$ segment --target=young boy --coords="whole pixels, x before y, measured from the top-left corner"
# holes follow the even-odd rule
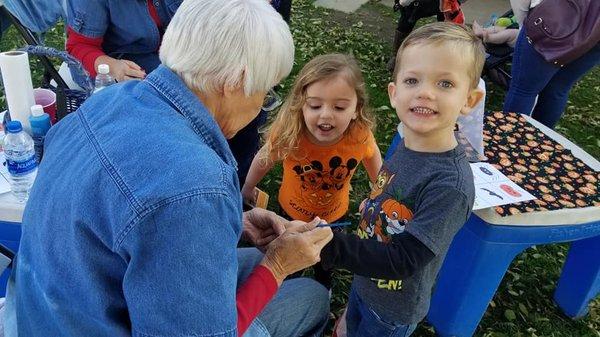
[[[433,284],[445,255],[454,236],[470,215],[474,199],[473,177],[463,150],[457,143],[453,132],[458,115],[468,113],[484,95],[477,87],[484,60],[484,50],[479,39],[466,27],[450,23],[433,23],[413,31],[404,41],[397,54],[393,82],[388,85],[390,101],[403,125],[404,138],[393,155],[385,161],[370,195],[361,206],[361,218],[356,236],[335,232],[334,238],[321,252],[322,266],[327,269],[335,267],[344,268],[355,273],[347,309],[345,322],[348,336],[409,336],[427,313]],[[338,332],[338,336],[344,335],[342,327]]]

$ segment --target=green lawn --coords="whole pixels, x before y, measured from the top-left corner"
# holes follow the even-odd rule
[[[510,267],[476,331],[477,336],[600,336],[600,300],[593,300],[588,317],[574,321],[562,315],[552,300],[552,294],[568,249],[568,244],[533,247],[518,256]],[[373,34],[372,22],[379,20],[388,24],[395,19],[393,12],[374,1],[362,8],[371,13],[370,17],[356,16],[342,16],[323,9],[314,7],[311,0],[294,0],[291,27],[297,49],[294,69],[291,76],[283,82],[283,91],[287,90],[298,70],[311,58],[317,55],[330,52],[352,53],[360,62],[368,84],[372,108],[376,111],[378,125],[376,135],[381,151],[387,150],[397,123],[395,112],[390,108],[386,91],[389,75],[385,67],[391,48],[390,44],[392,30],[384,31],[390,37],[382,40],[381,33]],[[597,67],[585,76],[572,91],[566,112],[557,130],[596,158],[600,158],[600,115],[598,111],[600,87],[600,69]],[[332,305],[332,311],[338,316],[346,300],[351,274],[345,271],[336,271]],[[353,180],[353,192],[351,196],[351,210],[357,210],[357,202],[366,196],[368,189],[366,172],[360,169]],[[280,168],[277,168],[262,181],[261,185],[271,196],[271,206],[275,206],[277,189],[281,180]],[[487,110],[497,110],[501,109],[504,91],[494,86],[488,86]],[[23,44],[12,28],[0,43],[0,50],[5,51]],[[61,49],[64,43],[61,25],[47,35],[48,44]],[[433,329],[425,324],[421,324],[414,336],[434,336]],[[41,66],[33,62],[34,83],[39,84]],[[0,105],[5,106],[3,90]]]

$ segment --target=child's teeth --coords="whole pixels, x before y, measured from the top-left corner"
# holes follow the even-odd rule
[[[414,108],[413,111],[420,114],[433,114],[434,112],[433,110],[426,108],[416,107],[418,108]]]

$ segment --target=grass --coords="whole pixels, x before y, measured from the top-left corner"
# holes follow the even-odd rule
[[[382,35],[389,34],[389,38],[383,40],[381,31],[374,33],[373,21],[393,23],[395,16],[391,10],[375,1],[368,2],[358,13],[370,12],[370,16],[365,17],[358,15],[341,16],[337,13],[313,6],[311,0],[294,0],[291,28],[296,46],[295,66],[291,75],[283,83],[283,91],[287,90],[299,69],[310,59],[317,55],[330,52],[352,53],[358,59],[364,72],[370,97],[370,105],[376,113],[378,124],[376,135],[381,150],[386,151],[393,135],[397,120],[395,112],[390,108],[386,90],[389,76],[385,66],[391,49],[390,45],[392,30],[384,31]],[[497,337],[504,336],[600,336],[600,301],[597,297],[590,305],[590,313],[585,318],[574,321],[564,316],[552,301],[552,295],[568,249],[568,244],[533,247],[518,255],[511,265],[479,325],[475,336]],[[596,158],[600,158],[600,117],[598,113],[600,85],[600,67],[596,67],[583,78],[572,90],[566,112],[556,129]],[[339,315],[345,304],[352,275],[348,271],[340,270],[334,273],[335,281],[333,291],[332,310],[335,315]],[[368,179],[365,171],[361,169],[354,176],[350,210],[356,210],[359,203],[368,193]],[[275,209],[276,195],[281,179],[281,168],[277,167],[260,184],[271,196],[270,208]],[[500,110],[505,92],[490,84],[487,91],[487,110]],[[23,45],[15,30],[11,28],[0,41],[0,50],[5,51]],[[64,45],[63,26],[59,24],[46,37],[47,44],[62,49]],[[434,336],[433,328],[423,322],[413,335],[417,337]],[[40,85],[41,65],[32,61],[32,71],[35,85]],[[0,96],[0,105],[5,106],[4,96]],[[356,214],[351,214],[350,219],[357,220]]]

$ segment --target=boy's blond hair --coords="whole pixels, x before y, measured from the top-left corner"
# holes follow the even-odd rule
[[[299,138],[306,130],[302,109],[306,100],[306,90],[311,84],[323,80],[329,80],[341,75],[347,83],[355,90],[357,95],[356,118],[351,121],[345,133],[352,135],[358,130],[373,129],[375,122],[368,105],[368,98],[364,80],[361,70],[354,57],[343,54],[328,54],[315,57],[306,64],[298,74],[288,95],[277,116],[268,130],[264,146],[259,153],[261,160],[282,160],[291,155],[297,155]],[[361,139],[357,142],[365,141]]]
[[[471,80],[471,89],[475,89],[478,85],[485,60],[485,50],[479,38],[473,34],[472,30],[465,26],[447,22],[437,22],[425,25],[411,32],[401,45],[396,56],[393,78],[394,83],[399,71],[403,52],[407,47],[418,44],[435,45],[450,45],[457,52],[447,57],[460,57],[465,58],[465,62],[469,62],[470,65],[468,73]]]

